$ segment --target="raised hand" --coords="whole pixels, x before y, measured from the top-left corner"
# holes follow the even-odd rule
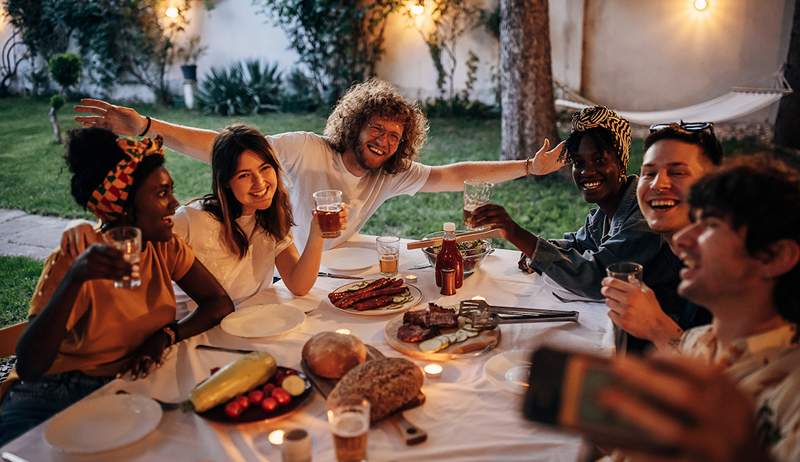
[[[549,139],[545,139],[541,148],[537,151],[532,160],[531,174],[536,175],[545,175],[557,171],[563,167],[566,163],[565,159],[559,159],[565,146],[565,141],[563,141],[554,148],[549,151],[550,143]]]
[[[95,243],[79,255],[77,259],[73,262],[70,272],[78,281],[83,282],[96,279],[111,279],[118,280],[138,272],[139,270],[123,258],[123,253],[119,250],[104,244]]]
[[[146,118],[133,109],[122,106],[117,106],[101,100],[88,98],[80,99],[80,104],[73,108],[77,112],[91,114],[86,116],[76,116],[74,120],[84,127],[95,127],[108,129],[118,135],[133,136],[139,135],[144,129],[147,122]]]

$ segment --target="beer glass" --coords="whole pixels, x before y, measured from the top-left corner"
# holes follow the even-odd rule
[[[381,270],[382,275],[389,277],[395,276],[398,272],[400,243],[400,238],[395,236],[381,236],[376,238],[376,246],[379,256],[380,272]]]
[[[135,227],[123,226],[110,229],[103,234],[108,244],[121,251],[125,260],[133,265],[138,265],[140,261],[141,249],[141,230]],[[114,288],[132,288],[140,286],[141,282],[139,273],[137,271],[128,276],[123,276],[121,280],[114,280]]]
[[[478,208],[489,203],[494,185],[491,183],[473,180],[468,180],[464,182],[464,196],[463,217],[464,223],[467,228],[475,228],[472,220],[473,212]]]
[[[617,262],[608,266],[606,270],[608,276],[614,278],[639,286],[642,282],[643,266],[634,262]],[[623,331],[614,324],[614,336],[616,349],[618,353],[624,355],[627,349],[627,333]]]
[[[367,439],[370,422],[370,402],[364,399],[352,399],[339,402],[337,406],[327,412],[330,430],[333,436],[337,462],[363,462],[367,460]]]
[[[341,236],[341,226],[340,213],[342,210],[342,192],[339,190],[322,190],[313,193],[313,197],[315,204],[316,215],[322,234],[322,238],[335,238]]]

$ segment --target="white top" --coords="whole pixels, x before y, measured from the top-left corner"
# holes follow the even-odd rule
[[[383,202],[393,197],[403,195],[413,195],[421,189],[427,181],[431,167],[415,162],[406,171],[395,174],[388,174],[383,171],[359,177],[352,175],[345,167],[341,154],[335,151],[323,137],[309,132],[290,132],[267,137],[284,170],[283,181],[289,193],[296,227],[292,232],[305,244],[314,208],[313,193],[320,190],[334,189],[343,191],[343,201],[350,204],[347,228],[343,230],[339,238],[325,240],[325,248],[329,249],[342,243],[361,230],[364,224]]]
[[[175,215],[173,232],[185,240],[193,248],[195,255],[220,283],[233,301],[237,305],[272,284],[276,257],[292,243],[291,233],[279,242],[263,230],[254,233],[255,225],[255,215],[242,216],[236,222],[249,237],[250,246],[246,255],[241,259],[226,246],[223,240],[223,225],[212,215],[202,210],[200,202],[196,201],[186,206],[179,207]],[[178,286],[175,286],[176,299],[179,304],[191,300]]]

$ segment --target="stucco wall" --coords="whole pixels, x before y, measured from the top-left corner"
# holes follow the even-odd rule
[[[586,0],[585,42],[582,93],[592,100],[625,110],[660,110],[686,106],[707,100],[725,93],[733,86],[769,86],[771,76],[786,58],[793,7],[793,0],[709,0],[709,7],[703,12],[694,11],[691,0],[665,0],[653,1],[631,0]],[[758,121],[769,118],[776,107],[751,115],[746,120]]]

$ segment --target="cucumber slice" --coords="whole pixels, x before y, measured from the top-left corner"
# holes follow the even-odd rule
[[[460,330],[456,332],[456,342],[461,342],[466,341],[469,337],[469,336],[464,330]]]
[[[479,332],[481,331],[464,329],[459,332],[463,332],[469,337],[467,338],[472,338],[477,336],[481,333]]]
[[[419,344],[419,348],[422,352],[429,353],[434,353],[440,351],[449,346],[449,340],[443,336],[439,336],[422,342]]]

